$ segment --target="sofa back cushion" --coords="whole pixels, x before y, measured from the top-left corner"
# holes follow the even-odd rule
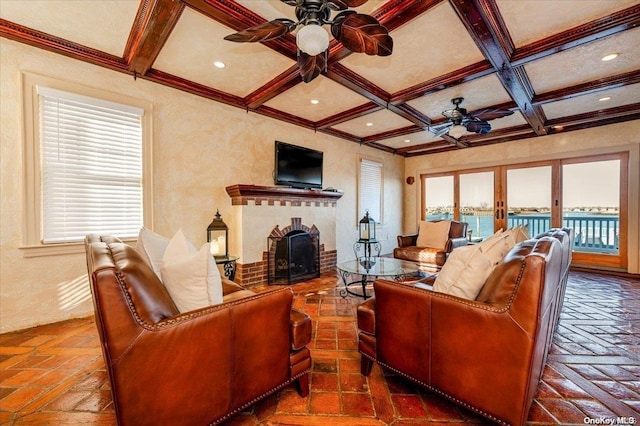
[[[169,295],[165,287],[147,262],[134,248],[122,243],[112,243],[98,242],[87,245],[87,252],[88,266],[94,292],[99,291],[97,287],[104,285],[109,285],[111,281],[101,281],[105,276],[99,272],[106,269],[111,270],[120,288],[125,300],[131,301],[128,305],[136,319],[149,324],[153,324],[178,314],[178,309]],[[101,309],[109,310],[109,306],[101,306]]]
[[[449,232],[451,224],[451,221],[441,220],[443,221],[421,221],[419,227],[418,235],[416,245],[419,247],[427,247],[439,249],[444,249],[449,238]]]

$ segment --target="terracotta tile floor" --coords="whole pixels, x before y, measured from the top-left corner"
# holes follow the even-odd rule
[[[487,423],[482,418],[375,366],[370,378],[360,376],[354,315],[359,299],[340,297],[334,274],[294,286],[296,307],[310,314],[314,321],[314,333],[311,348],[313,360],[309,398],[299,398],[292,385],[258,403],[228,421],[227,425],[358,425],[472,424]],[[600,419],[634,418],[626,424],[640,423],[640,280],[572,271],[560,323],[539,390],[529,416],[529,424],[585,424],[585,418]],[[0,424],[61,425],[114,425],[115,421],[110,392],[93,318],[67,321],[0,335]]]

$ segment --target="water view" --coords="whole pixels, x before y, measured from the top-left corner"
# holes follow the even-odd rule
[[[563,226],[574,229],[575,237],[574,249],[586,252],[617,254],[619,249],[618,243],[619,233],[619,214],[616,208],[584,208],[563,212]],[[466,208],[461,214],[461,220],[469,224],[470,235],[472,239],[482,239],[494,234],[493,211],[481,208],[475,209]],[[530,235],[534,236],[551,228],[551,212],[530,212],[520,211],[509,213],[507,223],[508,228],[519,226],[526,226]],[[427,220],[454,219],[451,211],[443,210],[439,211],[432,211],[427,214]]]

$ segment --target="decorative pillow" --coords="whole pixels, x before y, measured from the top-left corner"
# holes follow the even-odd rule
[[[181,313],[220,303],[223,301],[222,283],[220,274],[210,251],[210,244],[206,243],[198,250],[188,241],[180,229],[169,242],[163,257],[162,274],[164,284],[175,303]]]
[[[516,244],[527,240],[531,238],[528,231],[528,227],[524,225],[522,225],[514,228],[512,234],[514,238]]]
[[[419,247],[427,247],[440,249],[444,249],[447,241],[449,238],[449,233],[451,221],[442,220],[437,222],[425,221],[420,222],[418,235],[416,245]]]
[[[479,245],[469,245],[454,249],[440,271],[433,285],[433,290],[439,292],[449,294],[474,301],[495,266],[482,252]]]
[[[515,245],[515,241],[512,235],[512,232],[508,231],[504,232],[501,231],[495,234],[491,237],[479,244],[480,249],[485,256],[490,260],[493,265],[497,265],[504,257],[509,250]]]
[[[143,227],[139,233],[136,246],[136,251],[141,254],[156,274],[162,281],[161,271],[162,261],[166,248],[169,243],[169,239]]]

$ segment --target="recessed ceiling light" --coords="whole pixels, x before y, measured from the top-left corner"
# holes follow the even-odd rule
[[[610,100],[611,98],[610,96],[606,96],[601,98],[600,97],[599,101],[602,102]]]
[[[215,67],[221,69],[225,68],[226,67],[225,63],[224,63],[220,61],[215,61],[214,64]]]
[[[310,102],[310,103],[315,105],[319,104],[319,100],[315,99],[312,99]]]
[[[609,61],[614,59],[618,57],[620,55],[617,53],[610,53],[612,54],[608,54],[601,58],[603,59],[600,60],[605,61]]]
[[[367,124],[366,122],[366,126],[370,127],[374,125],[373,124],[372,122],[368,122]]]
[[[409,139],[405,139],[404,141],[405,143],[409,143],[412,141]]]

